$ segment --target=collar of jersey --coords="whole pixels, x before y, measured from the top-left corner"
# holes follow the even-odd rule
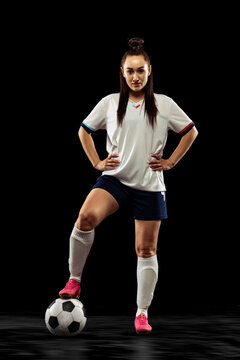
[[[132,105],[135,109],[139,108],[144,99],[140,100],[139,102],[135,102],[129,98],[129,103],[130,101]]]

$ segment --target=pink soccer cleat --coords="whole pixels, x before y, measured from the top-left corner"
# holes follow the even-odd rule
[[[66,284],[66,286],[59,292],[59,296],[64,299],[75,298],[79,299],[80,295],[81,288],[80,287],[80,283],[77,281],[73,279],[70,279]]]
[[[148,324],[148,320],[144,314],[141,314],[135,318],[135,327],[137,334],[147,334],[151,332],[152,331],[152,327]]]

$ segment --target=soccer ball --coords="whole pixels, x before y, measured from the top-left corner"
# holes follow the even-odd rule
[[[45,322],[48,329],[53,335],[66,337],[78,335],[84,328],[86,323],[87,319],[84,312],[83,304],[78,300],[74,298],[68,299],[64,299],[58,298],[51,303],[48,307],[45,314]]]

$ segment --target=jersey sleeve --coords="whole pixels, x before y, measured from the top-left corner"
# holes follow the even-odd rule
[[[171,99],[171,100],[168,123],[168,128],[181,135],[181,136],[185,135],[188,131],[190,131],[193,126],[195,126],[194,122],[190,119],[184,111]]]
[[[105,121],[106,115],[105,116],[106,111],[105,102],[105,98],[103,98],[94,108],[89,115],[85,118],[81,124],[81,125],[88,133],[92,133],[95,132],[100,129],[106,129]]]

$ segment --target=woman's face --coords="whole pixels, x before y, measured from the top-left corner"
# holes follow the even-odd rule
[[[148,64],[142,55],[137,55],[139,56],[127,56],[125,62],[121,68],[121,69],[123,76],[126,80],[127,84],[131,90],[131,91],[136,92],[141,92],[147,83],[149,75],[151,74],[151,65],[148,65]]]

